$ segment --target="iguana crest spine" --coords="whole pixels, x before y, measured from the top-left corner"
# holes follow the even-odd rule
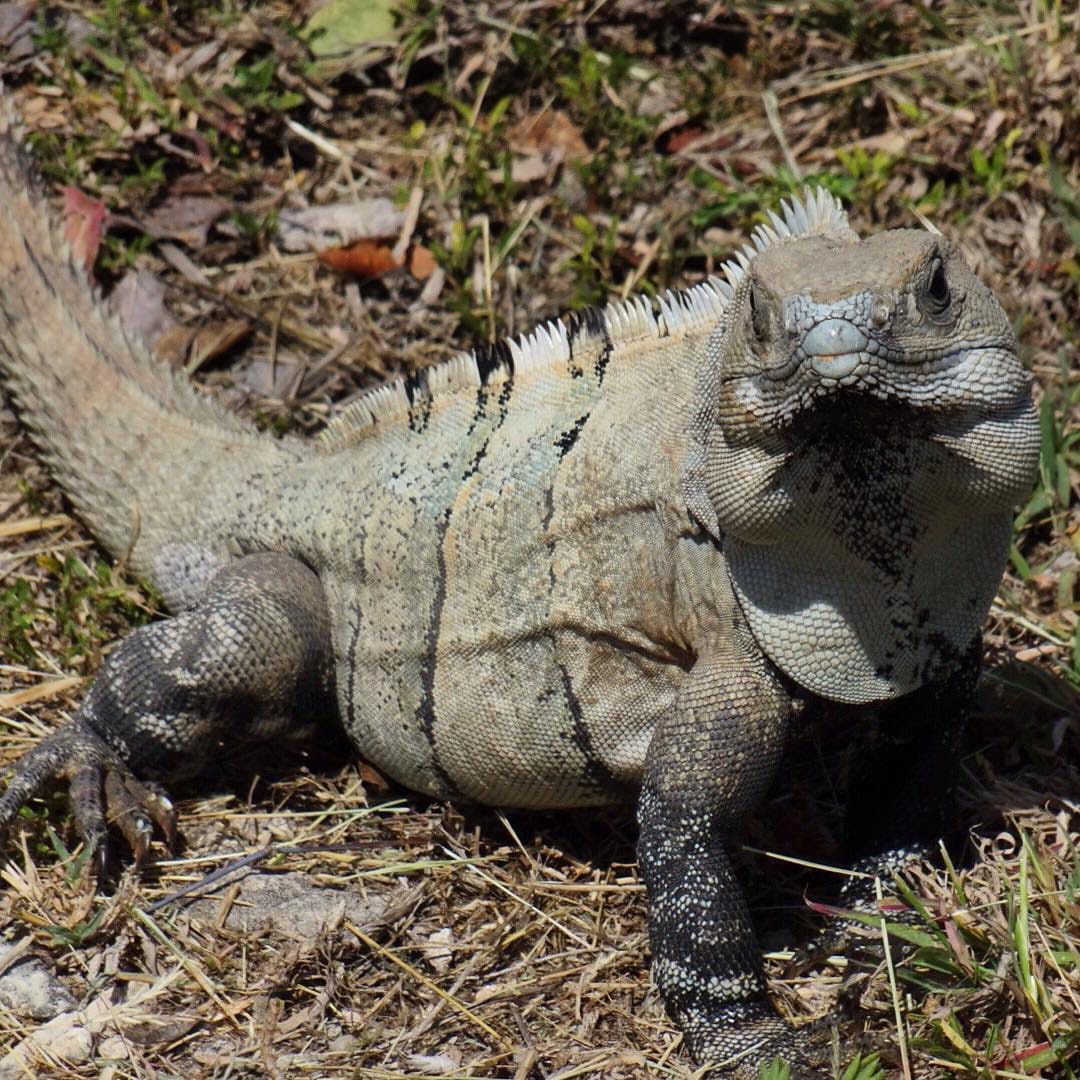
[[[751,234],[751,240],[720,266],[721,273],[686,289],[667,290],[654,299],[642,294],[540,324],[489,349],[464,351],[406,378],[399,378],[366,392],[333,419],[316,440],[320,449],[335,454],[370,434],[376,425],[407,421],[417,408],[437,403],[439,397],[465,388],[497,385],[513,374],[527,372],[550,365],[569,365],[573,357],[572,341],[601,342],[617,347],[641,339],[677,338],[687,333],[698,333],[718,322],[754,258],[768,248],[789,239],[811,235],[832,235],[854,238],[844,207],[826,189],[807,186],[800,197],[782,201],[782,216],[768,210],[769,224],[759,224]],[[493,352],[498,358],[494,364],[484,363]]]

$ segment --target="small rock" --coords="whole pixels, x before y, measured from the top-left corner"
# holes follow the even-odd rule
[[[290,936],[310,940],[323,931],[337,927],[344,917],[361,926],[377,920],[389,905],[389,900],[378,894],[363,896],[355,890],[319,888],[308,875],[300,873],[251,873],[239,880],[240,887],[228,910],[224,925],[232,929],[244,931],[275,930]],[[194,922],[216,923],[220,915],[222,896],[197,899],[188,910]]]
[[[460,1066],[460,1054],[441,1053],[432,1055],[412,1054],[408,1055],[406,1059],[408,1066],[425,1075],[438,1076],[447,1075],[458,1070]]]
[[[404,212],[396,207],[390,199],[374,197],[344,203],[283,210],[278,214],[278,239],[285,250],[293,252],[318,251],[333,247],[347,246],[360,239],[395,237],[401,228],[405,218]]]
[[[40,1021],[50,1020],[62,1013],[75,1010],[77,1003],[73,996],[40,959],[30,956],[17,962],[0,976],[0,1007],[22,1017]],[[0,966],[12,949],[19,946],[0,947]]]
[[[339,1053],[345,1053],[353,1050],[361,1046],[361,1041],[357,1036],[350,1034],[343,1034],[328,1040],[327,1047],[330,1052]]]
[[[118,1035],[105,1038],[97,1047],[97,1058],[112,1061],[126,1060],[129,1056],[128,1044],[124,1038]]]
[[[448,970],[452,957],[452,951],[449,946],[453,943],[453,934],[451,928],[445,927],[430,934],[427,939],[429,945],[425,951],[426,960],[438,973],[443,974]]]
[[[222,1067],[231,1067],[237,1051],[236,1045],[229,1039],[214,1035],[195,1046],[191,1053],[192,1059],[197,1063],[211,1068]]]
[[[36,1075],[35,1066],[42,1063],[44,1051],[73,1065],[82,1064],[89,1060],[93,1050],[93,1038],[90,1032],[78,1023],[76,1013],[64,1013],[52,1019],[26,1038],[0,1060],[0,1080],[14,1080]]]

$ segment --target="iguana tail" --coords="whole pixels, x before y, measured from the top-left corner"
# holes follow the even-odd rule
[[[81,517],[113,556],[128,556],[134,568],[166,591],[166,601],[175,607],[187,601],[161,571],[163,550],[175,551],[187,544],[208,562],[225,538],[207,534],[222,523],[205,520],[208,502],[221,507],[223,489],[241,492],[249,479],[286,466],[304,453],[302,444],[263,437],[214,402],[199,395],[183,378],[153,359],[141,341],[133,340],[100,302],[86,273],[73,262],[67,243],[56,231],[9,113],[0,102],[0,365],[23,419],[52,472]]]

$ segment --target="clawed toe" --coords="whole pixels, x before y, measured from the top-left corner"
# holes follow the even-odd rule
[[[128,770],[109,767],[104,776],[104,790],[108,821],[115,823],[123,834],[134,855],[135,866],[142,866],[148,856],[155,825],[165,838],[167,846],[172,850],[175,840],[175,812],[170,801],[160,790],[141,783]]]
[[[105,874],[108,861],[108,824],[116,824],[133,853],[136,867],[146,862],[156,825],[171,850],[176,836],[175,813],[171,802],[159,786],[139,781],[124,762],[96,733],[77,721],[44,740],[13,766],[13,775],[0,801],[0,837],[6,832],[21,807],[52,779],[65,777],[69,780],[72,808],[78,833],[87,849],[95,854],[98,877]]]

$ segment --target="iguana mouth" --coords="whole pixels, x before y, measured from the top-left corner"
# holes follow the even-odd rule
[[[876,396],[892,399],[905,396],[901,386],[892,382],[905,378],[905,370],[915,370],[920,377],[939,376],[981,353],[996,352],[1009,347],[1007,339],[998,338],[977,346],[962,344],[936,352],[928,351],[916,356],[910,356],[846,320],[834,318],[818,323],[795,346],[783,362],[760,372],[758,376],[772,384],[791,382],[796,373],[802,373],[795,399],[800,407],[811,405],[833,390],[839,388],[864,391]],[[807,368],[816,378],[805,379]],[[791,406],[793,399],[787,398],[787,405]]]

